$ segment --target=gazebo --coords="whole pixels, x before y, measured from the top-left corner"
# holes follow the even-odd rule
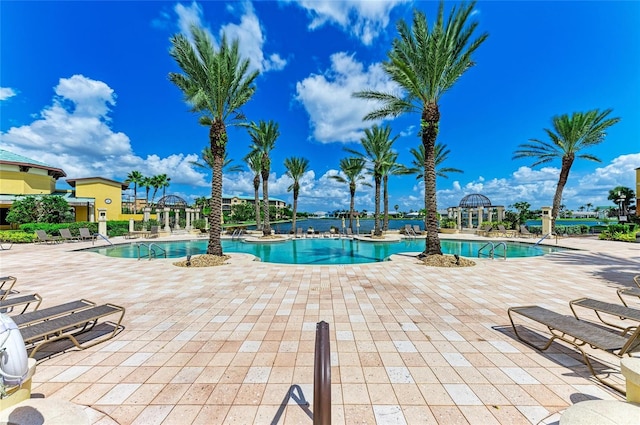
[[[175,195],[167,195],[159,199],[156,205],[156,210],[158,217],[158,222],[160,223],[164,222],[164,231],[169,232],[171,231],[170,222],[170,214],[172,210],[174,213],[173,229],[179,230],[180,213],[183,209],[186,214],[186,230],[191,230],[191,226],[192,220],[199,220],[200,208],[188,208],[187,202],[183,199]],[[145,222],[149,218],[146,216],[147,210],[145,208]]]
[[[463,218],[466,218],[467,229],[479,228],[483,221],[493,221],[494,213],[497,221],[502,221],[504,218],[504,206],[500,205],[493,205],[488,197],[478,193],[466,195],[462,198],[459,205],[447,208],[447,214],[448,218],[455,219],[459,230],[463,229],[462,224]],[[474,220],[476,224],[474,225]]]

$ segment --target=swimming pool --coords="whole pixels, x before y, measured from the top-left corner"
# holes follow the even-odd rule
[[[240,240],[222,240],[223,253],[245,253],[253,255],[265,262],[288,264],[330,265],[343,264],[357,264],[383,261],[393,254],[405,252],[423,252],[426,241],[418,239],[395,242],[374,243],[348,239],[294,239],[271,244],[247,243]],[[168,258],[183,258],[189,255],[197,255],[206,253],[208,239],[170,242],[154,242],[153,244],[162,247],[166,252]],[[442,251],[446,254],[457,254],[463,257],[476,258],[479,249],[489,241],[448,240],[441,240]],[[507,258],[539,256],[562,250],[561,248],[514,242],[507,242]],[[92,248],[89,251],[112,257],[127,258],[138,258],[138,243],[131,243],[106,247]],[[143,256],[147,254],[146,246],[139,248]],[[496,250],[496,257],[502,256],[502,248]]]

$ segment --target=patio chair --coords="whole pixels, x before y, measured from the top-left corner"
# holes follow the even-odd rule
[[[6,298],[0,301],[0,312],[6,313],[10,314],[15,312],[19,306],[24,306],[21,311],[16,314],[21,314],[25,313],[29,306],[35,304],[34,310],[37,310],[40,305],[42,301],[42,297],[37,294],[24,295],[15,297]]]
[[[53,244],[62,242],[62,241],[61,237],[54,237],[50,236],[43,230],[35,230],[38,239],[37,243]]]
[[[52,342],[68,338],[78,349],[84,350],[114,337],[121,328],[121,322],[125,312],[125,308],[111,304],[104,305],[94,306],[78,311],[28,325],[20,328],[21,333],[27,349],[31,351],[29,356],[33,358],[42,347]],[[78,338],[86,336],[88,332],[94,329],[99,320],[117,314],[117,322],[112,322],[113,330],[96,338],[81,343]]]
[[[536,236],[535,234],[530,232],[526,226],[527,225],[520,225],[519,232],[518,236],[523,237],[531,238]]]
[[[12,289],[16,282],[18,278],[11,276],[0,277],[0,300],[4,300],[9,294],[14,293],[13,289]]]
[[[95,240],[95,236],[93,236],[88,228],[79,228],[79,232],[80,234],[79,238],[84,241],[85,240]]]
[[[419,225],[413,225],[413,230],[416,235],[422,235],[422,231]]]
[[[587,345],[595,349],[601,350],[619,357],[640,351],[640,326],[632,332],[621,334],[612,329],[608,329],[603,326],[579,319],[573,316],[563,315],[539,306],[526,306],[512,307],[508,309],[508,315],[517,338],[536,349],[543,351],[549,348],[556,339],[564,342],[572,346],[580,352],[586,365],[593,376],[605,385],[624,394],[625,389],[603,379],[595,372],[588,354],[581,348]],[[514,321],[513,315],[518,315],[547,327],[548,331],[551,335],[545,345],[539,346],[524,338],[518,330]]]
[[[75,313],[95,306],[96,304],[90,301],[82,299],[50,307],[26,313],[22,313],[11,317],[18,327],[24,327],[35,323],[44,321],[69,314]]]
[[[59,229],[60,234],[64,242],[76,242],[80,241],[79,237],[75,236],[73,236],[68,228],[64,228],[66,229]]]
[[[628,307],[628,306],[623,296],[624,295],[634,296],[640,298],[640,275],[636,275],[633,279],[634,282],[637,286],[637,288],[622,288],[617,290],[617,292],[618,296],[624,305]]]

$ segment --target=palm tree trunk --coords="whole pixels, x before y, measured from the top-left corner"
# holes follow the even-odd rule
[[[261,226],[261,222],[260,205],[259,192],[260,178],[257,174],[254,178],[254,202],[255,210],[256,230],[260,230]]]
[[[222,226],[221,222],[222,208],[222,170],[225,154],[226,136],[227,138],[225,123],[216,119],[211,126],[209,135],[214,165],[212,172],[212,182],[209,220],[210,226],[209,242],[207,249],[207,254],[218,256],[222,256],[221,235]]]
[[[355,207],[355,193],[356,189],[355,184],[350,184],[350,203],[349,222],[349,226],[352,232],[354,232],[353,223],[353,219]]]
[[[442,255],[437,226],[438,221],[437,216],[436,181],[435,158],[435,144],[438,133],[440,115],[437,103],[430,103],[425,106],[422,115],[422,142],[425,149],[425,192],[426,214],[426,229],[427,233],[425,250],[423,256],[436,255]]]
[[[381,180],[379,177],[375,177],[375,201],[374,224],[374,236],[381,236],[382,234],[380,223],[380,192]]]
[[[562,159],[562,164],[559,179],[556,190],[553,200],[552,213],[552,230],[555,234],[556,220],[559,214],[560,207],[562,200],[562,193],[568,179],[568,177],[574,158],[573,156],[565,155]]]
[[[264,217],[263,232],[263,236],[267,236],[271,235],[270,219],[269,214],[269,206],[268,189],[268,185],[269,169],[265,170],[263,169],[262,173],[263,193],[263,203],[264,201],[263,209]]]
[[[388,208],[389,204],[388,199],[388,175],[383,176],[383,196],[384,212],[383,231],[388,231],[389,223],[389,219]]]
[[[292,227],[292,231],[295,236],[296,231],[297,207],[297,203],[299,191],[297,188],[294,188],[293,193],[293,210]]]
[[[137,214],[137,183],[134,183],[134,201],[133,206],[134,214]]]

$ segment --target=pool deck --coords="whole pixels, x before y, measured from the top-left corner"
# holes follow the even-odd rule
[[[121,259],[72,250],[93,245],[90,241],[52,245],[16,245],[0,254],[0,274],[17,276],[15,288],[23,294],[38,292],[43,298],[42,308],[81,298],[125,306],[124,330],[111,340],[82,351],[73,349],[39,362],[33,381],[32,393],[85,406],[93,424],[311,424],[311,419],[293,400],[282,404],[291,385],[298,385],[313,411],[313,360],[316,322],[329,322],[331,342],[332,424],[553,424],[567,406],[586,399],[622,399],[591,377],[578,352],[559,342],[542,353],[515,339],[506,311],[510,306],[536,304],[570,315],[569,300],[584,296],[617,303],[616,288],[633,286],[632,276],[640,273],[640,244],[598,241],[595,238],[560,238],[558,245],[579,249],[539,257],[502,260],[478,260],[475,267],[451,269],[425,267],[409,256],[396,255],[391,262],[335,266],[298,266],[253,262],[248,255],[233,255],[229,265],[212,268],[179,268],[170,259],[144,260]],[[596,358],[616,364],[616,358],[594,351]],[[490,240],[469,235],[446,235],[450,238]]]

